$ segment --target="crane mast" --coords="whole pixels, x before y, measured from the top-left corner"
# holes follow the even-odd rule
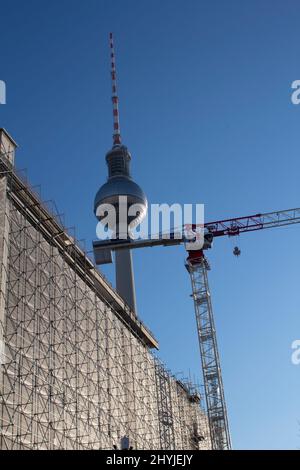
[[[217,342],[215,326],[207,273],[210,268],[209,264],[202,250],[197,257],[189,257],[186,263],[186,267],[191,277],[192,293],[194,304],[201,361],[204,383],[206,403],[210,431],[211,445],[213,450],[227,450],[231,449],[231,443],[227,415],[226,405]]]

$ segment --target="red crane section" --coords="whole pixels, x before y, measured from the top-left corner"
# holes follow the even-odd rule
[[[204,250],[211,247],[213,238],[224,236],[230,237],[239,235],[243,233],[255,231],[270,228],[275,228],[300,223],[300,208],[296,208],[285,210],[272,212],[268,213],[258,214],[210,222],[204,224],[205,232],[205,242],[203,250],[188,250],[188,259],[191,263],[196,262],[204,256],[203,251]],[[192,225],[192,230],[197,231],[197,225]]]

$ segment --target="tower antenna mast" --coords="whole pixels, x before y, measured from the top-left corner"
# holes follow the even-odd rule
[[[110,43],[111,61],[111,69],[112,91],[113,115],[113,146],[117,146],[121,145],[120,125],[119,118],[119,111],[118,107],[119,105],[119,101],[117,91],[116,70],[115,53],[113,37],[113,33],[110,33],[109,38]]]

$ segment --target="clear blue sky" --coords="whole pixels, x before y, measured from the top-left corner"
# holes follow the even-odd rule
[[[300,3],[296,0],[208,1],[192,0],[129,0],[123,1],[85,0],[39,0],[0,0],[1,23],[0,36],[1,50],[0,79],[7,82],[7,105],[0,107],[0,122],[14,137],[20,145],[17,157],[17,166],[27,168],[31,183],[41,183],[43,198],[55,200],[60,210],[66,213],[66,226],[77,226],[77,237],[86,239],[89,249],[95,234],[95,221],[92,209],[95,192],[105,180],[107,172],[103,156],[111,145],[112,124],[110,92],[108,33],[113,30],[116,41],[122,135],[133,156],[132,172],[152,203],[205,203],[206,221],[300,206],[299,184],[300,164],[300,107],[290,104],[291,82],[300,78],[300,62],[298,48],[300,41]],[[238,260],[231,254],[235,241],[218,239],[209,255],[211,266],[210,279],[233,443],[236,449],[294,449],[300,446],[300,366],[291,365],[291,342],[300,338],[300,226],[242,235],[238,242],[243,254]],[[200,377],[199,355],[189,279],[184,267],[184,248],[176,247],[138,251],[134,255],[139,314],[156,334],[161,344],[160,356],[174,372],[182,371]]]

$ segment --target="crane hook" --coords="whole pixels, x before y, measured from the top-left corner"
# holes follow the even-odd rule
[[[235,246],[233,252],[234,255],[238,257],[241,255],[241,251],[239,247]]]

